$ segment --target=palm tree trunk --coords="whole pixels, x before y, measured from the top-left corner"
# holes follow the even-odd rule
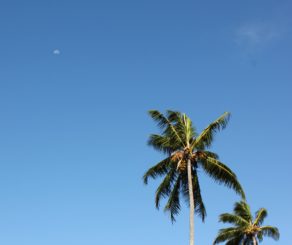
[[[255,236],[253,236],[253,245],[258,245],[257,241]]]
[[[193,186],[192,177],[191,166],[191,162],[189,159],[187,163],[188,182],[189,193],[190,209],[190,217],[189,221],[190,233],[190,245],[194,245],[194,203]]]

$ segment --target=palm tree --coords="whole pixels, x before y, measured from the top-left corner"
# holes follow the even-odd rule
[[[230,114],[225,113],[213,122],[198,135],[189,117],[185,114],[174,111],[169,111],[164,115],[158,111],[153,110],[148,113],[161,129],[161,134],[152,134],[149,139],[148,144],[157,150],[167,155],[165,159],[161,161],[147,171],[142,178],[147,185],[149,176],[154,179],[160,176],[165,176],[162,182],[157,189],[155,201],[157,209],[159,208],[161,198],[168,198],[164,211],[169,211],[172,222],[175,222],[175,217],[179,212],[181,207],[180,202],[180,194],[189,203],[190,211],[190,245],[194,245],[194,213],[198,214],[204,222],[206,214],[205,206],[202,199],[197,170],[201,168],[212,178],[218,183],[222,183],[233,189],[244,198],[244,193],[241,186],[238,181],[236,176],[228,167],[218,160],[218,155],[205,149],[210,147],[216,132],[226,127]]]
[[[219,221],[232,224],[235,227],[225,228],[220,230],[213,244],[217,244],[221,242],[226,242],[226,245],[258,245],[258,241],[262,242],[264,235],[273,238],[274,240],[278,240],[280,236],[278,229],[276,227],[268,226],[261,226],[268,213],[266,209],[262,208],[257,211],[254,219],[251,213],[249,205],[244,201],[235,203],[233,214],[225,213],[220,215]]]

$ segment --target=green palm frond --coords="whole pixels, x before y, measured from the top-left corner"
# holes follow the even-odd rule
[[[206,147],[210,147],[214,137],[214,135],[216,132],[221,130],[225,128],[227,125],[230,118],[230,113],[228,112],[226,112],[208,126],[203,131],[196,139],[193,143],[192,146],[192,148],[202,148],[202,146]]]
[[[162,129],[162,130],[170,126],[171,124],[171,123],[163,114],[156,110],[149,110],[148,112],[151,118],[156,122],[158,127]]]
[[[144,183],[147,184],[148,182],[148,178],[150,177],[154,179],[158,176],[162,176],[166,174],[168,171],[170,167],[171,161],[171,157],[168,157],[149,169],[144,175],[143,178]]]
[[[219,160],[219,155],[213,152],[204,150],[203,153],[207,156],[213,158],[217,160]]]
[[[228,228],[220,229],[218,234],[213,244],[216,244],[227,241],[240,237],[242,237],[244,233],[243,234],[243,229],[239,228],[235,228],[232,227]]]
[[[186,115],[181,113],[180,112],[168,110],[166,114],[169,121],[170,121],[173,126],[175,130],[179,135],[183,142],[185,143],[187,142],[186,138],[187,140],[186,134],[187,136],[186,126],[184,121],[183,118]]]
[[[265,218],[266,218],[268,214],[266,209],[262,208],[260,209],[256,212],[256,214],[254,224],[258,226],[260,226],[263,222]]]
[[[198,176],[196,170],[193,170],[192,174],[193,178],[193,191],[194,199],[195,213],[202,219],[203,223],[207,215],[204,203],[201,195],[201,191],[199,183]],[[184,176],[182,179],[182,192],[187,204],[189,205],[189,196],[188,181],[187,176]]]
[[[249,205],[244,201],[239,201],[241,202],[236,202],[234,206],[234,213],[239,216],[251,223],[252,223],[253,217],[251,213]]]
[[[167,110],[166,112],[166,116],[171,123],[173,123],[178,124],[176,123],[182,124],[182,119],[183,113],[179,112],[180,111]]]
[[[262,231],[259,231],[257,235],[257,237],[260,243],[261,242],[263,241],[263,235]]]
[[[194,192],[193,190],[194,195],[195,205],[195,209],[196,213],[200,216],[203,222],[204,222],[205,218],[207,214],[206,213],[205,204],[204,206],[203,200],[201,195],[201,191],[199,183],[198,176],[196,173],[194,176],[193,174],[193,186]]]
[[[183,141],[181,137],[173,125],[163,114],[156,110],[150,110],[149,113],[153,120],[157,122],[157,125],[163,130],[163,135],[167,135],[175,145],[177,145],[181,144],[182,148],[186,146],[184,141]]]
[[[259,245],[258,244],[256,237],[255,240],[256,238],[255,242],[257,243],[254,244],[253,237],[254,236],[245,236],[244,240],[243,241],[243,245]]]
[[[185,137],[184,137],[186,142],[187,142],[189,145],[191,141],[195,136],[195,131],[193,127],[192,122],[186,115],[187,114],[183,114],[182,119],[182,121],[183,129],[185,133]]]
[[[245,245],[243,243],[244,237],[242,236],[238,236],[240,237],[236,237],[230,240],[225,244],[227,245]]]
[[[169,211],[170,213],[171,221],[174,222],[176,221],[175,216],[179,213],[180,209],[180,205],[179,194],[180,186],[181,182],[180,177],[178,177],[169,196],[168,202],[167,203],[164,209],[165,211]]]
[[[178,146],[174,145],[173,141],[172,143],[171,140],[171,139],[165,136],[155,134],[151,134],[148,141],[148,145],[153,147],[155,149],[164,153],[166,153],[170,155]]]
[[[176,172],[174,168],[170,170],[162,182],[159,186],[156,191],[156,195],[155,200],[156,208],[159,208],[160,204],[161,197],[164,198],[168,196],[170,194],[172,185],[175,180],[176,176]]]
[[[221,183],[236,191],[235,192],[239,194],[245,199],[245,195],[243,189],[240,184],[235,174],[236,173],[233,173],[231,169],[226,166],[226,165],[216,159],[206,156],[208,157],[202,158],[200,159],[199,163],[202,167],[205,172],[213,179],[217,182]]]
[[[187,116],[187,115],[176,111],[172,111],[168,110],[166,115],[169,122],[171,122],[171,123],[173,127],[180,137],[184,143],[186,147],[196,136],[195,128],[193,127],[192,122]],[[171,128],[167,129],[169,130],[165,130],[165,133],[167,133],[171,132]]]
[[[279,240],[280,236],[280,234],[278,228],[270,226],[263,226],[262,228],[261,226],[261,231],[264,236],[267,236],[273,238],[275,240]]]
[[[226,213],[219,215],[219,220],[220,222],[233,224],[240,227],[246,226],[250,225],[248,224],[250,223],[243,218],[237,215]]]

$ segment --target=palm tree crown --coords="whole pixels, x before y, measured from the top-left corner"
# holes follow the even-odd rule
[[[232,224],[234,227],[225,228],[220,230],[218,235],[213,244],[217,244],[222,242],[226,242],[226,245],[257,245],[258,241],[262,241],[264,236],[270,237],[276,240],[278,240],[280,236],[278,229],[276,227],[268,226],[262,226],[264,220],[267,216],[267,210],[263,208],[259,209],[256,213],[254,219],[251,213],[249,205],[245,201],[241,201],[236,203],[234,207],[233,214],[225,213],[220,216],[219,221]]]
[[[193,212],[197,213],[204,221],[206,212],[201,193],[197,171],[200,168],[218,183],[222,183],[233,189],[244,198],[244,192],[234,173],[224,164],[218,160],[218,155],[212,152],[205,150],[210,147],[216,132],[225,128],[228,122],[230,114],[225,113],[203,130],[201,134],[197,134],[196,130],[189,117],[185,114],[174,111],[169,111],[164,115],[158,111],[154,110],[148,112],[153,120],[157,123],[161,130],[161,134],[152,134],[149,139],[148,144],[157,150],[166,154],[166,158],[161,161],[147,171],[143,177],[145,185],[150,177],[154,179],[160,176],[164,176],[164,179],[157,189],[155,199],[156,207],[159,208],[161,198],[168,198],[164,211],[169,211],[171,220],[175,222],[175,217],[179,212],[181,207],[180,202],[180,194],[190,203],[190,207],[194,207]],[[191,184],[188,180],[188,162],[190,162],[191,178]],[[190,198],[193,199],[193,205],[191,205]],[[193,191],[189,192],[189,186]],[[193,198],[189,195],[193,192]]]

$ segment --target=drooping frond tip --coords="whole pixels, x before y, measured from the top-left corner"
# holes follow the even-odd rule
[[[180,201],[179,197],[180,193],[179,194],[181,182],[180,178],[177,178],[175,183],[174,183],[172,191],[170,192],[168,200],[166,205],[164,209],[164,211],[169,212],[172,223],[176,221],[175,217],[179,212],[181,207],[180,205]]]
[[[264,226],[260,229],[263,231],[261,231],[264,236],[267,236],[272,238],[277,241],[278,240],[280,239],[280,233],[278,229],[278,228],[270,226]]]
[[[219,183],[221,183],[228,187],[233,189],[237,194],[241,195],[242,199],[245,200],[245,193],[234,172],[224,164],[216,159],[207,156],[207,158],[202,158],[199,163],[203,170],[215,181]]]

